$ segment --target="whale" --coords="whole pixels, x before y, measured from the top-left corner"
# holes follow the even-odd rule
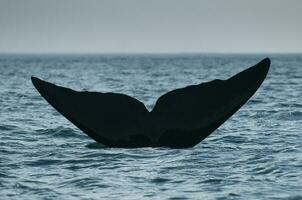
[[[229,78],[224,80],[217,79],[195,85],[191,85],[170,91],[158,98],[152,110],[148,111],[144,104],[138,100],[125,94],[110,92],[75,91],[75,90],[56,85],[33,76],[31,78],[33,85],[44,99],[54,108],[73,124],[98,143],[108,147],[127,148],[154,147],[183,148],[193,147],[198,144],[212,133],[245,104],[255,93],[263,82],[267,75],[270,67],[270,58],[265,58],[253,66],[248,68]]]

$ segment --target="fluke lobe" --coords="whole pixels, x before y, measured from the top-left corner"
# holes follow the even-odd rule
[[[84,91],[80,92],[70,89],[58,86],[34,77],[31,78],[33,84],[39,92],[46,100],[50,104],[65,117],[94,140],[109,147],[123,147],[127,148],[144,147],[162,147],[181,148],[192,147],[207,137],[237,111],[257,90],[264,80],[269,70],[270,62],[270,58],[266,58],[257,64],[241,72],[226,80],[215,80],[170,91],[159,98],[151,112],[147,110],[143,103],[129,96],[123,94],[113,93],[90,92]]]

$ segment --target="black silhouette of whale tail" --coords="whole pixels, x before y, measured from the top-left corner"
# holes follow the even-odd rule
[[[249,98],[256,92],[264,80],[269,70],[270,64],[270,59],[266,58],[257,64],[241,72],[226,80],[215,80],[170,91],[159,98],[151,112],[147,110],[143,103],[127,95],[114,93],[86,92],[88,91],[79,92],[66,88],[32,77],[33,84],[46,101],[71,122],[96,141],[110,147],[125,147],[129,148],[138,147],[158,147],[162,146],[174,148],[182,148],[191,147],[197,144],[208,136],[244,105]]]

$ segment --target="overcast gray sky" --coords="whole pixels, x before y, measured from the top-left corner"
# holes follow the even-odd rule
[[[0,0],[0,52],[5,53],[13,52],[26,53],[140,53],[148,52],[153,53],[168,52],[172,53],[187,52],[213,52],[230,53],[235,52],[239,53],[258,52],[302,52],[302,0]]]

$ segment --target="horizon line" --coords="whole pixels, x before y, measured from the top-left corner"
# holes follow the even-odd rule
[[[193,54],[214,54],[243,55],[251,55],[276,54],[302,54],[302,52],[277,52],[279,51],[273,52],[196,52],[171,52],[145,52],[141,51],[143,52],[0,52],[0,55],[171,55],[188,54],[192,55]]]

